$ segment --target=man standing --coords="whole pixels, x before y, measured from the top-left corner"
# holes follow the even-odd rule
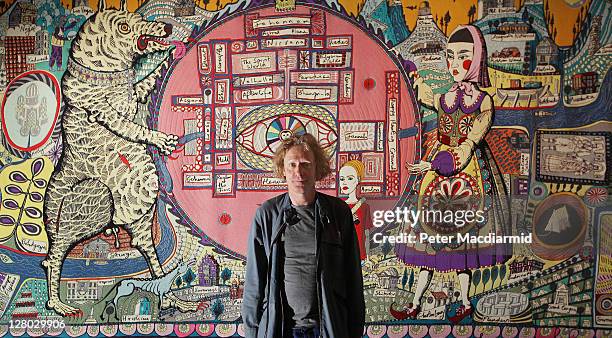
[[[365,318],[365,308],[359,250],[351,211],[347,204],[340,199],[315,191],[315,182],[325,177],[331,172],[327,156],[315,138],[310,134],[288,137],[275,153],[274,164],[276,174],[287,181],[288,192],[266,201],[257,210],[249,237],[246,274],[242,313],[246,336],[250,338],[302,337],[349,338],[362,337]]]

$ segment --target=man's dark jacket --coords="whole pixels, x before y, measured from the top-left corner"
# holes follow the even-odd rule
[[[317,292],[319,300],[321,334],[326,338],[362,337],[365,318],[365,308],[362,276],[356,232],[351,211],[347,204],[338,198],[317,192],[315,206],[315,213],[317,257]],[[242,313],[246,338],[275,338],[283,336],[283,326],[286,321],[284,317],[282,293],[283,284],[282,257],[284,250],[281,239],[282,232],[291,222],[296,213],[292,209],[289,195],[285,193],[267,201],[258,208],[250,231],[247,256],[246,279],[244,289]]]

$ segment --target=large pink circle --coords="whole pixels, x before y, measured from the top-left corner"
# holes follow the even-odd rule
[[[387,114],[387,77],[391,74],[399,79],[398,130],[407,129],[415,126],[415,110],[407,84],[396,64],[381,45],[359,27],[329,11],[314,7],[298,6],[295,11],[283,13],[282,17],[311,15],[311,10],[319,10],[324,16],[323,35],[307,37],[311,39],[332,36],[350,36],[352,40],[353,102],[337,105],[338,116],[333,127],[338,135],[338,124],[353,121],[385,121]],[[173,194],[178,202],[178,207],[182,208],[193,223],[214,241],[240,254],[245,254],[247,246],[247,238],[253,216],[257,207],[266,200],[283,192],[281,191],[236,191],[234,196],[213,197],[212,189],[183,189],[183,165],[194,163],[195,157],[180,152],[167,161],[167,167],[174,184]],[[210,42],[214,40],[223,40],[228,42],[228,52],[244,52],[246,43],[233,43],[237,41],[245,42],[245,15],[239,15],[228,20],[212,29],[190,48],[184,57],[176,63],[167,77],[159,113],[158,126],[159,130],[181,136],[185,134],[184,119],[195,119],[195,113],[182,112],[173,107],[173,97],[186,96],[203,96],[198,69],[198,44]],[[404,165],[406,161],[413,161],[415,154],[416,135],[399,139],[397,149],[397,176],[384,179],[399,183],[399,195],[408,177]],[[247,12],[249,16],[254,15],[260,17],[279,16],[272,7]],[[367,197],[370,205],[398,197],[382,195]],[[373,80],[377,85],[366,90],[362,85],[365,80]],[[337,196],[337,188],[322,191]],[[336,157],[334,162],[338,162],[338,151]],[[230,101],[230,107],[235,104]]]

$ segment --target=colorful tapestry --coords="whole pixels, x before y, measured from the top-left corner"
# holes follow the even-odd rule
[[[331,160],[332,174],[317,183],[317,190],[345,199],[353,211],[360,249],[366,306],[366,337],[612,337],[612,206],[611,199],[612,121],[611,80],[612,50],[611,1],[602,0],[323,0],[95,0],[0,0],[0,284],[0,336],[244,336],[241,314],[248,234],[255,211],[265,200],[287,191],[284,180],[275,176],[271,161],[276,148],[289,136],[310,133],[317,138]],[[468,43],[469,53],[456,47]]]

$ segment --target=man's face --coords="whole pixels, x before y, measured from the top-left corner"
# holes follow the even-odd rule
[[[288,186],[289,191],[301,194],[308,193],[315,190],[315,186],[316,170],[314,154],[310,151],[301,146],[294,146],[288,150],[284,158],[284,173]]]

